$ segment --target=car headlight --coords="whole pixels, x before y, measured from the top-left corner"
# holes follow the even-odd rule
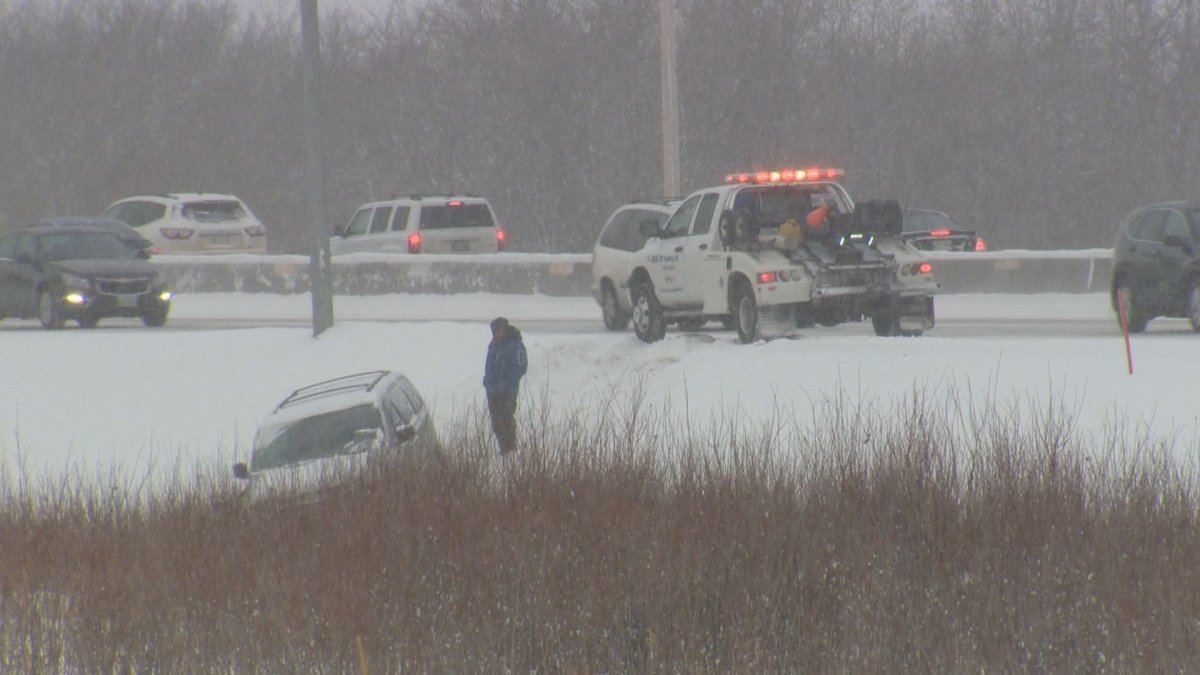
[[[63,274],[63,282],[66,287],[74,289],[81,289],[85,290],[90,289],[90,281],[86,278],[71,274]]]

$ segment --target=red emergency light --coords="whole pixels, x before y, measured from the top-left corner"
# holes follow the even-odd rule
[[[756,184],[802,182],[807,181],[831,180],[844,176],[844,171],[838,168],[818,167],[811,167],[802,169],[786,169],[763,171],[731,173],[725,176],[725,183],[751,183]]]

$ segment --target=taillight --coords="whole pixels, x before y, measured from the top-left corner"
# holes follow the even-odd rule
[[[409,234],[407,240],[409,253],[416,254],[421,252],[421,236],[419,232],[414,232]]]
[[[506,234],[504,230],[500,228],[496,228],[496,234],[497,246],[498,250],[504,250],[506,246]]]
[[[160,228],[160,232],[165,238],[175,240],[187,239],[193,234],[193,230],[186,228]]]
[[[932,273],[932,264],[929,262],[921,262],[914,267],[914,273],[923,275],[927,275]]]
[[[931,236],[938,237],[944,237],[950,235],[950,230],[946,229],[935,229],[930,232]]]
[[[777,273],[772,271],[758,273],[757,278],[758,282],[762,284],[772,283],[777,280]]]
[[[985,241],[981,238],[977,238],[973,247],[975,251],[986,251],[987,249]]]

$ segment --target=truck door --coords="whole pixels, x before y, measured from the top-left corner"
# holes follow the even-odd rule
[[[665,306],[671,308],[678,308],[686,304],[685,293],[687,281],[684,265],[684,254],[690,234],[691,226],[701,201],[701,195],[695,195],[682,203],[667,222],[659,239],[648,244],[644,251],[647,266],[655,286],[655,292],[660,302]]]
[[[683,301],[687,306],[699,308],[703,304],[706,275],[706,259],[711,256],[720,254],[714,238],[716,213],[719,197],[718,193],[707,193],[702,195],[689,233],[677,247],[681,257],[680,265],[685,277]]]

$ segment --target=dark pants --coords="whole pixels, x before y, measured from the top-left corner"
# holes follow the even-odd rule
[[[488,392],[487,397],[489,412],[493,429],[499,444],[501,453],[507,453],[516,449],[516,430],[515,415],[517,403],[517,396],[513,394],[505,394]]]

